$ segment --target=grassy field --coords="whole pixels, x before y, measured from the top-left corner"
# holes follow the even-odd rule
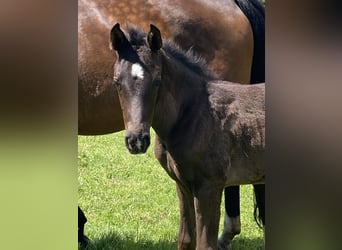
[[[174,182],[170,179],[154,157],[153,150],[153,143],[145,155],[130,155],[124,146],[124,131],[114,134],[102,136],[79,136],[78,147],[79,204],[85,213],[88,219],[85,230],[86,235],[91,238],[92,244],[86,249],[99,249],[104,250],[108,249],[137,250],[143,249],[150,250],[157,250],[177,249],[178,217],[179,219],[178,202]],[[258,228],[253,218],[253,201],[252,186],[242,186],[241,191],[241,209],[242,231],[240,235],[236,237],[233,245],[234,249],[263,249],[262,230]],[[221,216],[220,233],[222,230],[223,216]],[[224,210],[222,205],[222,215]]]

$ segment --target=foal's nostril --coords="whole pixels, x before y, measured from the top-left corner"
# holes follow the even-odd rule
[[[144,150],[145,151],[146,151],[150,144],[150,135],[148,133],[144,133],[143,135],[142,133],[141,139]]]
[[[136,137],[132,136],[134,135],[128,134],[125,137],[125,141],[126,147],[130,150],[134,149],[133,148],[133,145],[135,145],[137,140]]]
[[[133,134],[128,132],[126,135],[125,140],[126,146],[130,152],[130,153],[135,154],[141,153],[145,153],[150,144],[150,137],[149,133],[142,133],[138,135]]]

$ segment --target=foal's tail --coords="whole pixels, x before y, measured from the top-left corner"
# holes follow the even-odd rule
[[[251,73],[251,77],[250,84],[265,82],[265,7],[261,4],[259,0],[235,0],[236,3],[248,19],[252,28],[254,41],[254,48],[252,64]]]

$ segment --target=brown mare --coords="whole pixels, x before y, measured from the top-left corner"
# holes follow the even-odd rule
[[[147,34],[136,28],[129,28],[126,34],[120,29],[120,24],[115,24],[110,35],[112,48],[116,50],[118,58],[114,66],[114,80],[122,108],[126,132],[126,146],[131,154],[145,153],[150,144],[150,130],[152,126],[156,133],[155,153],[157,158],[170,177],[175,180],[180,204],[180,223],[178,243],[178,249],[217,249],[221,196],[225,187],[233,185],[264,183],[265,177],[264,161],[265,141],[265,84],[243,85],[217,80],[206,69],[204,63],[189,52],[185,53],[172,43],[163,43],[159,29],[152,24]]]
[[[126,24],[134,23],[144,28],[148,28],[150,23],[154,23],[163,29],[163,36],[167,39],[173,40],[184,50],[191,48],[194,52],[205,59],[220,78],[241,83],[255,83],[264,81],[264,10],[257,0],[215,0],[211,1],[197,0],[176,1],[158,0],[134,0],[130,1],[108,0],[78,0],[78,57],[79,101],[78,110],[79,116],[78,131],[80,135],[97,135],[120,131],[124,129],[122,114],[117,94],[112,85],[112,68],[116,59],[108,48],[108,34],[113,24],[117,22]],[[225,189],[226,211],[224,232],[227,245],[234,236],[240,232],[239,205],[239,187],[230,187]]]

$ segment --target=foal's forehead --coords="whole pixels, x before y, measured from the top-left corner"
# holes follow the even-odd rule
[[[130,60],[130,63],[133,65],[137,65],[134,67],[142,66],[143,70],[149,69],[150,70],[152,69],[157,62],[155,56],[154,57],[149,47],[147,46],[139,46],[141,47],[134,48],[135,59],[134,60]]]

